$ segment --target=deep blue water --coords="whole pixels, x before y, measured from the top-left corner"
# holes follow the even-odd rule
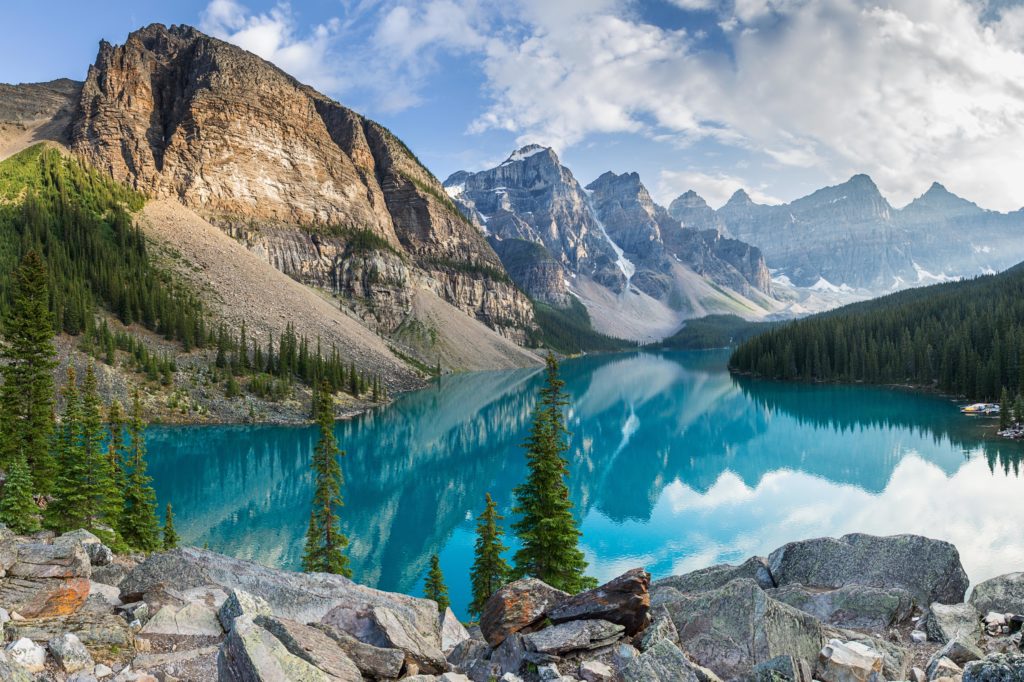
[[[1016,475],[1022,447],[994,439],[990,422],[963,417],[949,399],[905,391],[853,386],[817,386],[737,379],[727,374],[725,352],[639,353],[584,358],[563,363],[563,375],[573,399],[569,410],[571,489],[592,574],[603,580],[639,564],[659,576],[765,553],[792,539],[859,531],[880,534],[915,532],[956,542],[972,582],[1024,567],[1024,483]],[[439,554],[456,612],[465,616],[475,517],[489,491],[507,517],[512,505],[512,490],[524,477],[523,443],[541,375],[536,369],[451,376],[388,407],[337,425],[345,474],[343,521],[356,580],[385,589],[419,594],[431,554]],[[316,429],[272,426],[154,427],[149,432],[150,466],[160,503],[172,502],[184,542],[290,569],[299,567],[311,496],[310,454],[316,440]]]

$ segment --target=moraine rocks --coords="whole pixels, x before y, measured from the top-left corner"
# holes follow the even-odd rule
[[[644,569],[633,569],[592,590],[570,596],[533,578],[511,583],[488,600],[480,629],[463,627],[450,611],[440,615],[431,601],[371,589],[335,575],[286,573],[190,547],[152,555],[146,559],[114,557],[126,570],[119,589],[92,582],[85,602],[67,615],[30,619],[19,614],[3,626],[7,647],[0,654],[0,679],[93,680],[267,681],[422,682],[732,682],[882,682],[888,680],[971,682],[1024,682],[1016,601],[1019,581],[1013,574],[996,579],[973,600],[993,608],[984,617],[969,603],[920,602],[919,597],[952,597],[964,574],[954,549],[946,543],[910,536],[883,538],[859,535],[792,543],[763,558],[753,558],[737,566],[719,566],[652,582]],[[106,562],[106,552],[86,549],[89,538],[76,533],[51,540],[20,538],[0,531],[8,568],[22,567],[0,578],[0,590],[19,580],[65,580],[90,570],[90,556]],[[911,627],[922,630],[922,643],[907,637]]]

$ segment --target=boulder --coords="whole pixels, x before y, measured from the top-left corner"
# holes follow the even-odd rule
[[[650,574],[638,567],[597,588],[574,595],[547,609],[545,615],[553,623],[557,624],[575,620],[598,619],[622,625],[627,635],[632,636],[643,630],[649,624],[650,596],[649,592]]]
[[[312,625],[329,636],[356,665],[364,675],[373,678],[398,678],[405,661],[405,653],[398,649],[377,647],[360,641],[348,633],[326,624],[321,623]]]
[[[479,674],[483,673],[484,679],[518,673],[525,663],[527,651],[524,640],[524,636],[519,633],[510,633],[491,654],[489,661],[485,661],[479,666],[474,666],[470,674],[475,680]]]
[[[653,583],[652,588],[657,589],[665,587],[670,587],[681,592],[698,592],[718,589],[738,578],[745,578],[753,580],[763,589],[767,590],[776,587],[775,583],[769,570],[766,559],[759,557],[752,557],[740,565],[720,564],[678,576],[672,576],[660,579]]]
[[[103,544],[99,537],[84,529],[79,529],[64,534],[55,539],[54,543],[61,542],[77,542],[81,544],[87,555],[92,567],[104,566],[111,563],[114,555],[111,549]]]
[[[469,633],[458,619],[450,608],[447,608],[440,618],[441,650],[446,653],[451,651],[455,646],[464,641],[470,639]]]
[[[158,586],[168,587],[181,592],[197,587],[216,586],[227,592],[233,589],[240,589],[265,600],[270,606],[274,615],[303,623],[319,622],[332,608],[343,607],[356,611],[364,611],[374,607],[386,607],[401,615],[418,633],[435,647],[440,647],[440,635],[436,603],[432,601],[374,589],[360,585],[342,576],[323,573],[302,573],[272,569],[253,562],[236,559],[193,547],[184,547],[152,555],[129,572],[120,585],[123,601],[138,601],[148,591]]]
[[[255,624],[250,616],[242,616],[234,620],[233,627],[221,646],[217,661],[218,679],[224,682],[332,682],[328,674],[289,652],[283,644],[269,632]]]
[[[883,675],[886,680],[906,680],[909,674],[913,657],[912,653],[898,644],[888,641],[888,639],[850,630],[826,628],[826,634],[829,640],[836,639],[849,643],[853,642],[859,644],[880,654],[883,662]]]
[[[198,637],[219,637],[224,634],[215,611],[201,602],[191,602],[179,609],[169,606],[163,606],[152,616],[141,630],[140,635],[164,635]]]
[[[42,672],[45,668],[46,658],[46,650],[28,638],[22,637],[10,643],[6,648],[6,654],[9,659],[29,672],[34,673]]]
[[[687,659],[680,649],[666,640],[662,640],[646,651],[632,659],[621,672],[622,682],[699,682],[696,674],[689,668]]]
[[[69,578],[90,578],[91,568],[88,557],[80,542],[67,541],[50,544],[36,542],[22,543],[17,546],[17,560],[7,571],[8,576],[28,579]]]
[[[93,581],[102,583],[116,587],[123,581],[129,571],[129,568],[117,562],[101,566],[92,568],[91,577]]]
[[[485,639],[492,647],[496,647],[511,633],[528,631],[540,621],[548,611],[567,599],[569,595],[562,591],[549,586],[536,578],[526,578],[511,583],[501,588],[485,602],[480,621],[480,626]]]
[[[615,678],[615,674],[611,667],[606,664],[599,661],[585,661],[580,664],[578,671],[578,676],[585,682],[612,682]]]
[[[926,679],[930,682],[947,678],[959,678],[962,674],[962,668],[948,658],[944,657],[934,658],[929,664],[926,673]]]
[[[964,668],[962,682],[1024,682],[1024,654],[1019,653],[1007,654],[998,653],[989,655],[981,660],[968,663]]]
[[[601,620],[575,620],[551,626],[524,636],[526,648],[530,651],[553,655],[560,655],[573,651],[596,649],[614,643],[623,635],[625,628],[621,625]]]
[[[369,638],[361,640],[369,644],[384,648],[398,649],[404,652],[407,667],[414,666],[418,671],[435,674],[447,671],[447,663],[444,655],[436,645],[425,637],[399,613],[386,607],[372,607],[369,614],[372,628]],[[437,618],[435,605],[435,620]]]
[[[957,639],[964,643],[976,645],[981,637],[982,629],[979,614],[972,605],[964,603],[950,604],[932,603],[920,626],[927,634],[930,641],[944,644],[952,640]]]
[[[0,584],[0,605],[27,618],[45,618],[65,616],[75,613],[84,605],[91,591],[91,583],[88,577],[44,579],[30,579],[7,577]]]
[[[132,652],[134,636],[124,619],[111,613],[100,613],[84,609],[70,616],[39,619],[12,620],[5,628],[7,635],[14,638],[27,638],[38,643],[45,643],[65,633],[71,633],[77,636],[95,658],[105,659],[116,659]]]
[[[696,662],[727,679],[746,674],[753,665],[783,655],[791,655],[795,660],[813,664],[826,641],[823,625],[812,616],[771,598],[751,579],[738,579],[717,590],[685,594],[679,600],[665,605],[679,635],[680,645]]]
[[[882,682],[883,656],[875,650],[856,642],[843,642],[833,638],[820,652],[815,670],[814,679],[824,682]]]
[[[651,625],[641,633],[636,645],[640,651],[646,651],[659,641],[666,639],[675,645],[679,645],[679,637],[668,611],[663,605],[652,611],[653,616]]]
[[[343,682],[362,682],[362,672],[336,642],[321,630],[284,619],[267,616],[258,616],[254,622],[275,636],[290,653],[304,660]]]
[[[932,656],[927,667],[927,671],[931,671],[933,663],[943,658],[947,658],[958,666],[962,667],[969,662],[982,659],[985,655],[983,651],[975,645],[963,642],[958,639],[952,639],[936,652]]]
[[[0,680],[7,682],[33,682],[35,676],[27,670],[10,660],[6,653],[0,649]]]
[[[768,558],[768,567],[777,587],[796,584],[812,588],[836,589],[849,585],[863,585],[885,589],[902,588],[911,594],[919,604],[961,602],[968,586],[968,578],[961,564],[957,549],[950,543],[913,535],[881,537],[862,534],[849,534],[838,539],[822,538],[790,543],[772,552]]]
[[[249,615],[254,619],[260,616],[268,616],[273,615],[271,607],[263,598],[254,596],[243,590],[237,589],[230,589],[226,599],[218,611],[218,618],[224,630],[229,632],[235,618],[242,615]]]
[[[814,616],[823,622],[841,627],[883,631],[907,621],[913,613],[915,602],[914,598],[907,590],[900,588],[886,589],[862,585],[852,584],[831,590],[813,589],[800,585],[793,584],[767,591],[773,598]]]
[[[469,671],[477,662],[485,659],[490,656],[490,648],[483,642],[472,639],[467,639],[454,647],[447,655],[447,660],[450,666],[455,669],[465,671]]]
[[[977,584],[973,589],[968,602],[980,613],[986,613],[991,612],[1024,614],[1024,573],[1018,572],[995,577]]]
[[[52,638],[47,642],[50,653],[61,668],[68,673],[72,673],[82,670],[91,670],[94,666],[94,662],[88,650],[75,634],[65,633],[59,636]]]
[[[102,583],[90,580],[90,597],[99,597],[106,604],[112,608],[122,605],[118,588]]]

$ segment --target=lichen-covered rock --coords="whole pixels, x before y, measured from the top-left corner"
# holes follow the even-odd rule
[[[609,645],[619,639],[624,633],[624,626],[601,620],[575,620],[547,627],[524,636],[525,643],[528,650],[546,654],[559,655],[574,651],[594,649]]]
[[[665,639],[676,645],[679,645],[679,636],[668,612],[664,605],[652,610],[652,624],[642,632],[637,642],[637,647],[642,651],[646,651],[659,641]]]
[[[844,642],[834,639],[821,649],[815,671],[815,679],[824,682],[882,682],[883,657],[880,653],[862,644],[855,642]]]
[[[699,682],[696,674],[690,669],[686,657],[679,648],[666,640],[662,640],[649,649],[633,659],[621,672],[622,682]]]
[[[709,567],[678,576],[671,576],[657,580],[653,584],[651,588],[655,591],[665,588],[671,588],[681,593],[706,591],[717,589],[738,578],[746,578],[755,581],[762,589],[767,590],[776,587],[768,568],[766,559],[759,557],[752,557],[739,565],[721,564]]]
[[[515,581],[501,588],[485,602],[479,625],[486,640],[492,647],[497,647],[510,633],[527,631],[542,619],[547,612],[567,599],[569,595],[562,591],[549,586],[534,577]]]
[[[65,633],[59,636],[50,639],[48,643],[48,649],[57,663],[65,672],[70,673],[93,668],[94,662],[88,650],[75,634]]]
[[[794,584],[767,591],[773,598],[813,615],[823,622],[841,627],[882,631],[908,620],[914,612],[915,599],[907,590],[900,588],[882,588],[853,584],[830,590],[814,589]]]
[[[681,647],[698,663],[726,679],[745,674],[755,664],[788,654],[798,661],[814,662],[826,641],[823,625],[812,616],[771,598],[751,579],[737,579],[716,590],[682,594],[679,600],[664,604],[679,634]]]
[[[986,613],[990,612],[1024,614],[1024,573],[1016,572],[995,577],[975,585],[968,601],[979,613]]]
[[[290,653],[304,660],[343,682],[362,682],[362,672],[337,643],[321,630],[291,621],[270,616],[258,616],[255,620],[256,624],[265,629],[276,637]]]
[[[933,682],[944,679],[956,679],[962,675],[962,668],[947,657],[934,657],[929,663],[926,672],[926,678],[929,682]]]
[[[38,673],[44,671],[46,659],[46,650],[28,638],[22,636],[6,646],[6,654],[9,659],[29,672]]]
[[[615,674],[611,667],[606,664],[599,661],[585,661],[580,664],[578,671],[579,677],[586,682],[610,682],[615,679]]]
[[[85,603],[91,591],[91,583],[87,577],[36,579],[6,577],[0,584],[0,602],[9,610],[28,618],[49,618],[70,615],[78,611]]]
[[[83,578],[88,579],[91,574],[91,566],[87,555],[80,542],[74,541],[48,543],[37,542],[21,543],[17,545],[17,560],[7,571],[8,576],[26,579],[46,579],[53,578],[62,579]]]
[[[219,679],[228,682],[332,682],[328,674],[289,652],[279,640],[266,630],[255,624],[249,616],[241,616],[234,621],[233,627],[221,646],[218,658],[218,669]]]
[[[914,535],[901,535],[882,537],[863,534],[849,534],[838,539],[822,538],[790,543],[772,552],[768,559],[768,567],[777,586],[797,584],[807,587],[836,589],[849,585],[862,585],[886,589],[901,588],[912,594],[919,604],[961,602],[968,586],[968,578],[961,564],[957,549],[950,543]]]
[[[120,660],[132,653],[134,646],[134,637],[125,619],[111,613],[98,613],[85,608],[72,615],[52,618],[13,620],[4,627],[9,638],[27,638],[43,645],[55,637],[68,633],[75,634],[96,659],[107,661],[112,660]]]
[[[650,574],[642,569],[633,569],[601,586],[570,597],[548,609],[544,615],[554,624],[583,619],[598,619],[622,625],[627,635],[632,637],[649,625],[650,596],[649,592]]]
[[[218,611],[217,615],[222,627],[226,631],[230,630],[235,618],[244,615],[248,615],[255,619],[256,617],[273,615],[271,607],[263,598],[252,595],[242,589],[232,589],[228,591],[228,596]]]
[[[981,660],[967,663],[964,668],[962,682],[1024,682],[1024,654],[1016,653],[1005,654],[997,653],[988,656]]]
[[[932,603],[921,624],[930,641],[944,644],[955,639],[971,645],[976,645],[982,634],[980,616],[972,605],[964,603],[950,604]]]
[[[985,653],[978,647],[972,644],[954,638],[933,654],[929,661],[926,671],[931,672],[933,663],[943,658],[947,658],[955,664],[961,667],[972,661],[979,660],[985,657]]]

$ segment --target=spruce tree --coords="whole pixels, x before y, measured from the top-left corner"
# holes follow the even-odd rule
[[[82,421],[82,443],[81,454],[84,459],[83,468],[87,475],[78,483],[83,489],[83,497],[86,505],[82,512],[87,528],[109,544],[119,545],[116,533],[123,504],[123,489],[117,486],[117,477],[109,457],[109,450],[104,451],[104,441],[106,437],[103,410],[99,395],[94,366],[90,364],[87,368],[81,395]]]
[[[343,504],[341,494],[343,478],[338,458],[343,454],[339,449],[334,431],[333,399],[329,387],[322,383],[316,394],[317,405],[315,412],[320,431],[320,438],[313,455],[312,464],[314,480],[314,493],[303,563],[304,571],[333,573],[351,577],[348,557],[342,553],[348,544],[348,538],[341,532],[338,510]]]
[[[28,534],[40,530],[39,515],[39,509],[34,500],[32,493],[32,479],[23,455],[19,454],[8,468],[6,481],[3,490],[3,496],[0,500],[0,522],[4,523],[14,532],[20,534]]]
[[[109,407],[107,417],[107,426],[109,433],[109,437],[107,445],[108,457],[108,465],[111,469],[115,487],[124,492],[127,482],[125,474],[125,442],[124,438],[125,420],[123,409],[119,401],[115,399]]]
[[[549,353],[546,362],[545,383],[535,410],[530,434],[525,445],[529,473],[526,482],[515,488],[516,503],[513,510],[520,518],[512,526],[522,545],[514,556],[513,578],[531,576],[539,579],[551,586],[573,594],[596,585],[596,580],[585,575],[587,563],[578,545],[580,534],[572,513],[572,505],[565,479],[568,474],[567,462],[562,455],[568,450],[567,438],[568,432],[564,424],[563,410],[568,401],[563,391],[564,383],[559,377],[558,361]]]
[[[168,550],[176,548],[180,540],[174,526],[174,520],[172,506],[169,502],[166,506],[164,526],[163,529],[163,549]]]
[[[436,602],[439,613],[443,614],[450,605],[447,588],[440,568],[438,555],[431,556],[430,567],[425,583],[425,597]]]
[[[137,391],[134,396],[132,410],[128,425],[129,436],[127,484],[124,497],[125,502],[121,524],[121,534],[130,547],[147,552],[159,550],[161,544],[159,524],[155,513],[156,503],[155,494],[151,486],[151,480],[147,473],[145,437],[144,433],[145,425],[142,415],[142,405],[140,396]]]
[[[64,408],[59,427],[56,443],[58,475],[52,487],[54,499],[47,507],[47,525],[60,533],[88,526],[84,512],[87,507],[85,491],[81,483],[88,475],[83,454],[82,429],[82,404],[77,385],[77,378],[73,367],[68,366],[65,384],[62,389]]]
[[[47,271],[42,259],[35,251],[29,250],[14,273],[11,304],[3,329],[7,345],[4,355],[7,362],[0,369],[3,379],[0,395],[0,465],[10,466],[21,458],[27,464],[37,492],[48,492],[52,490],[54,470],[50,448],[54,425],[54,386],[51,372],[56,365]]]
[[[499,523],[504,517],[498,514],[496,504],[488,492],[485,509],[477,519],[476,539],[473,565],[471,573],[472,599],[469,609],[470,614],[480,616],[486,601],[507,582],[510,574],[510,567],[501,554],[508,549],[501,541],[503,531]]]

